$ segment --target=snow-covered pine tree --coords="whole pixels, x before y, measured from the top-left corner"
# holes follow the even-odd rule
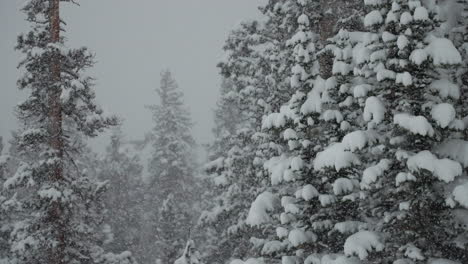
[[[222,259],[226,259],[226,252],[221,250],[222,241],[229,239],[221,237],[224,226],[220,221],[214,221],[217,216],[214,212],[220,205],[220,198],[222,195],[226,181],[224,177],[218,177],[213,174],[208,174],[202,181],[203,189],[206,191],[202,194],[201,201],[201,207],[202,211],[197,224],[197,228],[194,231],[194,236],[205,242],[199,247],[202,251],[202,258],[207,262],[218,261]],[[214,114],[215,126],[213,130],[214,142],[207,146],[208,160],[213,161],[218,160],[232,146],[231,141],[236,132],[241,120],[240,111],[233,83],[230,79],[223,79],[221,85],[220,94]],[[209,166],[205,166],[205,169],[212,170]]]
[[[18,117],[22,126],[18,148],[21,161],[16,172],[4,182],[4,187],[15,194],[22,206],[21,217],[16,223],[10,239],[10,250],[15,263],[37,264],[42,263],[58,264],[67,263],[120,263],[110,260],[113,254],[105,254],[97,237],[101,212],[97,210],[100,206],[99,197],[105,189],[105,185],[82,173],[75,165],[73,160],[81,150],[82,143],[75,145],[77,138],[96,136],[99,132],[116,123],[116,118],[103,117],[103,112],[96,104],[92,78],[84,76],[83,72],[93,64],[93,56],[86,48],[74,49],[66,47],[64,37],[59,34],[63,31],[60,15],[60,3],[72,1],[48,0],[31,0],[26,2],[22,8],[32,26],[31,31],[18,37],[16,49],[25,54],[19,65],[25,72],[18,81],[18,89],[29,90],[28,98],[18,105]],[[132,258],[128,255],[121,260]]]
[[[298,32],[288,41],[293,48],[293,54],[296,61],[291,79],[294,94],[289,102],[276,113],[266,115],[263,121],[263,128],[271,135],[269,144],[277,154],[267,161],[264,166],[269,170],[273,184],[282,184],[273,191],[282,195],[281,202],[285,210],[280,218],[282,225],[277,228],[277,235],[281,241],[275,240],[264,243],[263,252],[268,256],[276,258],[282,256],[283,263],[294,263],[301,260],[312,261],[314,257],[319,257],[331,252],[343,252],[340,248],[344,242],[339,231],[344,228],[325,232],[334,228],[329,226],[332,221],[321,221],[320,216],[329,217],[343,226],[343,221],[353,217],[348,208],[346,199],[356,198],[340,189],[344,184],[345,179],[332,183],[323,182],[323,177],[310,177],[315,174],[312,162],[316,152],[343,136],[350,127],[349,122],[338,122],[338,126],[332,127],[336,120],[332,117],[341,108],[348,108],[353,101],[346,93],[349,89],[346,77],[352,73],[351,55],[352,49],[346,31],[340,34],[341,41],[329,50],[340,54],[329,70],[320,71],[325,76],[332,73],[342,75],[342,78],[332,78],[326,81],[318,77],[317,46],[318,34],[310,41],[311,32],[322,18],[319,3],[315,1],[293,1],[287,5],[288,17],[296,19],[295,24]],[[336,196],[332,187],[336,187],[337,196],[343,196],[342,206],[328,209],[321,210],[321,203]],[[324,188],[321,199],[315,199],[319,194],[311,183]],[[321,229],[324,231],[320,241],[315,243],[316,236],[314,232]],[[352,120],[356,117],[356,113],[345,112],[341,115]],[[263,197],[258,196],[258,204],[265,203]],[[327,108],[324,114],[320,115],[322,108]],[[319,250],[320,244],[325,248],[333,249]],[[356,185],[356,179],[354,179],[352,190]],[[326,25],[333,30],[333,25]],[[354,13],[347,9],[346,13]],[[340,134],[340,127],[344,128]],[[308,45],[313,48],[308,50]],[[347,183],[353,182],[348,179]]]
[[[370,255],[384,263],[423,263],[434,258],[443,258],[466,262],[466,254],[453,243],[456,233],[449,205],[455,203],[445,190],[453,189],[450,184],[462,174],[461,164],[445,157],[455,159],[450,152],[443,152],[438,145],[459,137],[463,124],[455,109],[459,109],[459,87],[454,83],[455,68],[461,61],[460,55],[450,40],[437,36],[435,30],[439,23],[435,14],[429,10],[419,1],[405,1],[367,1],[368,5],[375,8],[365,17],[365,24],[377,33],[370,37],[371,49],[366,59],[374,73],[375,78],[368,76],[371,84],[364,107],[363,116],[368,125],[385,138],[385,147],[378,153],[373,153],[375,163],[364,171],[361,181],[361,187],[367,190],[362,209],[369,219],[374,219],[372,226],[377,232],[381,232],[380,238],[358,237],[349,238],[348,254],[356,254],[363,260],[368,254],[360,254],[355,242],[359,238],[366,240],[369,246],[374,247],[374,242],[385,239],[385,247],[381,253]],[[387,3],[386,8],[381,7]]]
[[[223,78],[232,83],[231,91],[221,98],[222,102],[229,102],[238,114],[236,120],[231,120],[226,123],[220,122],[216,124],[220,130],[229,131],[228,126],[236,125],[232,133],[218,139],[214,142],[222,141],[225,146],[220,152],[210,152],[210,161],[205,167],[217,188],[214,198],[214,204],[203,212],[199,221],[201,226],[207,226],[214,225],[218,240],[214,247],[217,251],[205,261],[210,263],[210,259],[222,264],[232,258],[243,258],[251,249],[249,242],[250,233],[245,221],[249,207],[255,196],[256,188],[260,186],[255,175],[254,159],[256,146],[252,138],[263,111],[263,107],[257,102],[259,98],[265,98],[261,93],[266,91],[259,84],[259,77],[262,70],[260,62],[262,60],[261,51],[257,49],[262,40],[260,33],[262,25],[256,21],[243,23],[229,35],[224,48],[228,57],[219,65]],[[227,121],[229,113],[224,111],[222,119]],[[232,125],[233,121],[238,123]]]
[[[455,6],[459,12],[457,23],[452,29],[450,33],[450,38],[459,51],[462,56],[462,62],[461,67],[458,68],[458,82],[460,89],[460,100],[464,101],[468,100],[468,22],[468,0],[457,0],[457,5]],[[460,113],[464,117],[468,116],[468,108],[464,107],[456,110],[461,112]],[[468,136],[468,132],[464,133]]]
[[[149,224],[149,230],[143,231],[150,236],[148,243],[146,262],[150,263],[158,260],[164,263],[173,263],[183,249],[193,220],[194,189],[196,182],[194,177],[195,173],[194,150],[195,142],[190,133],[192,123],[188,112],[183,104],[183,94],[179,89],[177,84],[170,71],[161,72],[161,82],[157,92],[160,98],[160,104],[151,107],[155,124],[153,131],[153,153],[149,165],[149,181],[145,193],[146,213],[145,219]]]
[[[8,160],[8,156],[2,153],[4,145],[3,144],[3,139],[0,135],[0,264],[8,264],[9,262],[10,253],[8,241],[9,241],[9,235],[11,231],[12,224],[10,216],[11,212],[8,212],[9,207],[6,203],[8,195],[2,187],[6,177],[7,172],[6,169]]]
[[[99,161],[99,170],[98,175],[100,180],[108,181],[108,189],[103,198],[106,208],[106,212],[104,222],[109,226],[110,237],[104,246],[111,251],[118,252],[129,250],[134,254],[136,258],[143,255],[140,238],[142,229],[142,225],[144,189],[142,179],[142,168],[139,157],[135,154],[129,151],[128,145],[125,145],[123,134],[120,127],[115,128],[110,138],[110,142],[106,149],[106,153],[103,159]]]

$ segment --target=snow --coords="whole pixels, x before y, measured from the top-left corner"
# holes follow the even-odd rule
[[[427,51],[424,49],[417,49],[413,50],[410,56],[410,61],[417,65],[420,65],[427,60],[429,55]]]
[[[417,172],[423,169],[429,171],[435,175],[438,179],[448,183],[453,181],[456,177],[462,175],[462,166],[458,162],[448,159],[439,159],[429,151],[422,151],[417,154],[410,157],[407,162],[407,166],[411,172]]]
[[[354,131],[344,136],[342,140],[342,146],[343,146],[345,150],[350,150],[351,152],[355,152],[356,150],[360,150],[364,148],[369,142],[369,137],[367,132],[365,131]]]
[[[365,5],[374,6],[382,5],[383,4],[383,0],[364,0]]]
[[[281,224],[283,224],[284,225],[289,223],[295,219],[294,216],[291,215],[283,212],[280,216],[280,220]]]
[[[395,114],[394,117],[394,124],[396,124],[409,131],[414,134],[418,134],[424,136],[428,136],[432,137],[434,135],[434,131],[431,125],[424,116],[414,116],[404,113],[402,114]]]
[[[466,129],[466,126],[464,121],[460,119],[456,119],[452,121],[449,125],[449,127],[450,129],[462,131]]]
[[[401,185],[403,183],[409,181],[415,181],[417,180],[415,176],[414,175],[410,173],[401,172],[399,173],[398,173],[395,179],[395,183],[397,187]]]
[[[334,229],[343,234],[350,234],[355,233],[362,229],[363,227],[364,229],[367,225],[366,223],[358,221],[346,221],[344,222],[336,223],[334,227]]]
[[[30,51],[29,51],[32,57],[39,57],[43,55],[46,51],[42,48],[35,46],[31,48]]]
[[[404,35],[400,35],[398,38],[397,43],[398,48],[401,50],[402,50],[408,46],[409,42],[408,38]]]
[[[362,43],[358,43],[353,49],[353,59],[356,64],[361,64],[369,60],[370,52],[370,50]]]
[[[358,259],[354,257],[349,257],[339,254],[326,254],[320,259],[318,256],[316,257],[312,255],[307,258],[304,262],[304,264],[362,264],[362,262]]]
[[[361,164],[357,156],[351,152],[345,150],[345,148],[342,144],[338,143],[333,145],[332,145],[327,148],[323,151],[318,153],[315,158],[313,162],[314,170],[318,171],[328,167],[335,168],[336,171],[340,171],[342,169],[353,165],[354,164]]]
[[[277,227],[276,230],[276,234],[278,238],[284,238],[288,236],[289,232],[286,228],[282,227]]]
[[[387,79],[392,80],[394,80],[396,77],[396,73],[390,70],[383,68],[381,68],[377,70],[377,79],[379,82]]]
[[[405,25],[406,25],[413,21],[413,18],[409,12],[403,12],[405,13],[401,14],[400,19],[400,24]]]
[[[230,264],[265,264],[263,258],[251,258],[245,261],[245,262],[239,259],[235,259],[230,262]]]
[[[406,210],[407,212],[410,208],[410,203],[408,202],[401,202],[399,205],[399,210],[401,211]]]
[[[384,120],[386,109],[382,102],[381,103],[380,99],[374,96],[370,96],[372,97],[367,98],[365,104],[363,115],[363,119],[368,122],[372,121],[376,123],[380,123]]]
[[[466,169],[468,166],[468,141],[466,141],[458,139],[452,139],[454,140],[449,140],[444,142],[440,145],[435,148],[435,152],[440,155],[444,157],[447,157],[457,161],[463,165]]]
[[[304,166],[304,161],[299,157],[295,157],[291,159],[290,166],[293,171],[297,171],[301,170]]]
[[[42,189],[38,191],[38,195],[42,198],[50,199],[52,201],[57,201],[62,197],[62,193],[60,191],[53,187],[49,187],[51,188],[43,189]]]
[[[281,260],[281,264],[297,264],[296,257],[292,256],[282,256]]]
[[[293,229],[295,230],[291,230],[288,236],[288,239],[292,245],[296,247],[306,243],[314,242],[317,240],[317,236],[312,232],[308,231],[305,231],[301,229]]]
[[[432,91],[438,92],[440,97],[444,99],[450,97],[454,99],[459,99],[460,97],[460,90],[459,86],[446,79],[440,79],[442,80],[437,80],[432,82],[429,87]]]
[[[339,103],[339,107],[350,107],[353,103],[354,102],[353,97],[349,96],[343,101],[344,102]]]
[[[320,117],[320,119],[327,121],[336,121],[336,123],[341,123],[343,120],[343,116],[340,111],[336,110],[326,110]]]
[[[382,34],[382,40],[385,42],[393,41],[394,40],[397,38],[396,35],[393,34],[387,31],[384,31]]]
[[[279,113],[273,113],[269,115],[263,117],[262,122],[262,130],[274,128],[279,128],[283,127],[286,123],[286,119],[289,118],[294,115],[294,114],[291,109],[287,106],[282,106]]]
[[[437,66],[449,64],[450,65],[460,64],[462,60],[460,54],[453,44],[449,39],[443,38],[438,38],[434,37],[429,39],[429,45],[425,49],[429,55],[433,60],[433,64]]]
[[[319,79],[315,81],[313,89],[308,93],[307,98],[303,105],[302,105],[300,110],[302,114],[316,113],[320,113],[322,108],[322,100],[321,95],[326,88],[326,84],[324,80],[319,78]]]
[[[290,140],[297,139],[298,137],[296,131],[292,130],[294,129],[289,128],[285,130],[283,134],[283,138],[286,140]]]
[[[298,21],[297,19],[298,24],[300,24],[308,26],[309,24],[309,19],[307,15],[303,14],[299,16]]]
[[[292,76],[290,80],[290,84],[292,88],[299,88],[301,85],[301,81],[305,80],[307,75],[307,74],[303,67],[297,64],[292,68]]]
[[[463,264],[460,262],[454,261],[446,259],[432,259],[430,260],[429,260],[427,264]]]
[[[246,223],[251,226],[258,226],[271,220],[269,213],[274,210],[276,206],[279,202],[278,198],[270,192],[266,191],[259,195],[252,204],[247,217]]]
[[[335,195],[342,195],[347,194],[353,191],[354,189],[354,185],[352,181],[350,179],[346,178],[338,178],[333,184],[333,191]]]
[[[364,189],[369,189],[371,184],[375,183],[377,181],[378,177],[381,177],[385,171],[389,169],[391,162],[391,161],[387,159],[384,159],[374,166],[367,168],[364,170],[361,182],[361,187]]]
[[[455,119],[456,115],[455,109],[454,108],[451,104],[447,103],[436,104],[432,109],[431,114],[432,117],[441,128],[445,128]]]
[[[414,19],[417,21],[421,21],[428,20],[429,18],[428,10],[424,7],[420,6],[416,8],[414,12]]]
[[[336,202],[337,200],[335,196],[333,195],[327,195],[323,194],[325,195],[319,195],[319,200],[321,204],[322,207],[325,207]]]
[[[421,6],[421,2],[418,0],[410,0],[408,3],[409,8],[412,10],[414,10],[416,8]]]
[[[285,172],[287,171],[291,163],[291,158],[287,157],[283,155],[279,157],[273,157],[264,163],[264,167],[270,174],[271,183],[272,185],[276,185],[282,182],[284,179]]]
[[[9,189],[24,181],[26,178],[30,178],[32,175],[32,173],[27,163],[20,163],[19,167],[18,168],[13,176],[4,181],[3,186],[5,189]]]
[[[284,208],[286,208],[288,205],[293,204],[296,202],[295,198],[291,196],[283,196],[281,199],[281,206]]]
[[[380,241],[379,237],[376,233],[369,231],[361,231],[352,235],[346,239],[344,246],[344,253],[349,256],[356,255],[362,260],[366,259],[369,253],[374,250],[378,252],[384,250],[384,245]]]
[[[356,85],[353,89],[353,96],[356,98],[363,97],[367,96],[368,92],[372,90],[372,86],[368,84],[359,84],[361,85]]]
[[[305,185],[302,189],[301,195],[302,197],[305,201],[309,201],[314,198],[320,195],[319,194],[319,193],[315,187],[309,184],[307,185]]]
[[[364,25],[367,27],[373,26],[374,25],[383,23],[383,18],[381,14],[378,10],[373,10],[365,16],[364,21]]]
[[[353,71],[353,66],[342,61],[335,61],[333,64],[332,70],[333,74],[337,74],[346,75]]]
[[[392,22],[396,22],[398,21],[396,16],[394,12],[391,11],[387,13],[385,24],[386,23],[388,24]]]
[[[421,249],[418,248],[411,244],[410,244],[408,245],[407,246],[404,255],[409,258],[415,260],[424,260],[425,258],[422,253]]]
[[[454,197],[455,202],[456,201],[464,207],[468,209],[468,182],[465,182],[465,183],[456,187],[455,188],[452,193]]]
[[[341,122],[340,126],[340,130],[345,131],[349,130],[351,128],[351,124],[349,122],[345,121]]]
[[[283,250],[285,247],[284,243],[274,240],[273,241],[269,241],[266,243],[264,245],[261,252],[263,256],[264,255],[267,255]]]
[[[404,85],[405,87],[410,85],[414,82],[412,82],[412,77],[410,73],[409,72],[406,72],[402,73],[398,73],[396,76],[396,82],[397,84],[400,83]]]
[[[385,60],[387,57],[387,51],[383,49],[379,49],[381,50],[377,50],[371,53],[370,58],[370,59],[372,62],[381,61]]]
[[[213,178],[213,183],[217,186],[227,186],[229,182],[228,181],[228,180],[225,175],[220,175]]]

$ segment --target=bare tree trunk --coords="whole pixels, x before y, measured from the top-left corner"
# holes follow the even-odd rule
[[[50,60],[50,67],[52,83],[48,96],[49,102],[49,120],[50,146],[55,153],[55,156],[59,161],[55,163],[55,167],[49,177],[52,182],[58,182],[63,180],[63,164],[62,162],[64,150],[63,141],[62,116],[62,108],[60,98],[61,93],[60,82],[61,77],[60,60],[60,54],[55,51]],[[56,248],[52,248],[49,257],[49,264],[65,264],[64,252],[65,248],[65,230],[64,211],[62,205],[56,201],[51,205],[49,213],[50,222],[56,230],[54,230],[58,244]],[[49,22],[50,24],[50,43],[60,43],[60,0],[49,0],[50,6]]]

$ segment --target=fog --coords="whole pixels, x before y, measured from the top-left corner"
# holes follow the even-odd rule
[[[88,73],[97,79],[96,93],[101,106],[110,113],[118,115],[125,120],[123,130],[132,139],[140,138],[152,128],[151,114],[144,106],[158,102],[158,97],[154,90],[159,84],[159,73],[166,68],[171,69],[185,95],[185,101],[192,115],[195,125],[193,130],[194,136],[201,145],[210,141],[213,122],[212,110],[217,100],[220,80],[216,64],[223,57],[222,47],[228,33],[240,21],[258,16],[257,7],[263,0],[201,0],[197,1],[183,0],[81,0],[80,7],[66,5],[63,16],[67,23],[67,30],[65,34],[71,47],[88,46],[96,55],[96,64]],[[28,28],[23,15],[19,10],[23,1],[0,1],[0,95],[0,135],[8,139],[11,131],[17,127],[16,118],[13,113],[15,105],[24,98],[24,94],[17,89],[15,84],[19,74],[16,66],[20,57],[19,53],[14,51],[16,36]],[[97,150],[101,150],[106,142],[105,135],[92,143]]]

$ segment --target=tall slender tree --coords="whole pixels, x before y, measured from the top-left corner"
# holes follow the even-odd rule
[[[147,232],[150,237],[148,238],[149,254],[146,261],[161,261],[161,263],[173,263],[183,250],[194,216],[193,212],[194,194],[196,182],[194,176],[196,172],[194,158],[194,152],[195,142],[190,133],[192,123],[188,112],[183,104],[183,94],[179,89],[177,84],[170,71],[166,70],[161,73],[161,82],[157,92],[160,98],[160,104],[151,107],[155,124],[153,131],[153,153],[149,165],[149,172],[150,176],[146,196],[146,209],[148,213],[145,220],[149,225]]]
[[[93,137],[108,127],[117,124],[116,119],[112,117],[105,117],[100,107],[96,104],[92,78],[83,75],[84,71],[93,65],[93,55],[85,48],[74,49],[66,47],[60,14],[61,3],[73,1],[63,0],[29,0],[22,8],[32,26],[28,33],[19,35],[16,49],[25,54],[19,65],[25,72],[18,81],[19,90],[29,90],[28,98],[18,105],[18,117],[22,125],[22,130],[18,144],[20,163],[16,173],[10,176],[4,183],[5,188],[15,193],[22,206],[21,216],[11,234],[10,249],[16,263],[48,263],[53,264],[76,263],[115,263],[119,260],[126,261],[132,257],[127,254],[118,256],[104,253],[99,238],[99,227],[101,223],[100,196],[105,190],[105,184],[96,181],[79,168],[74,161],[83,152],[83,137]]]
[[[105,221],[110,227],[108,240],[105,247],[111,251],[118,252],[126,250],[131,250],[137,258],[143,255],[140,237],[142,228],[143,203],[144,191],[142,179],[142,166],[138,155],[130,151],[130,145],[125,142],[121,128],[118,127],[114,129],[110,139],[110,143],[107,147],[105,157],[99,161],[99,169],[98,173],[99,179],[104,180],[108,182],[108,190],[104,195],[103,199],[106,208]]]

